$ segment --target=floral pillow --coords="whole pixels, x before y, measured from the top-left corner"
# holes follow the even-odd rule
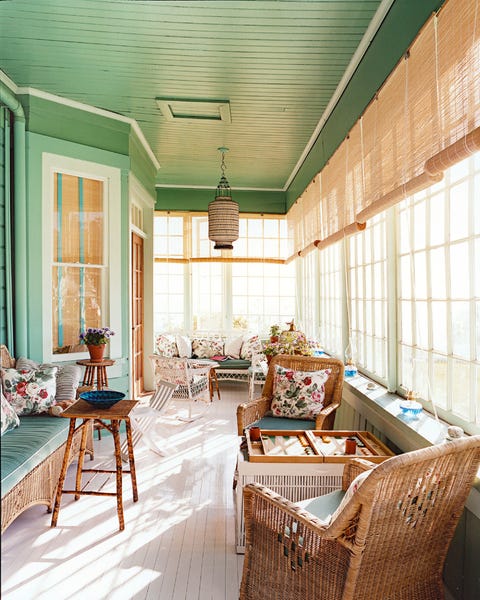
[[[159,334],[156,339],[156,350],[159,355],[166,357],[178,357],[178,350],[176,340],[174,335],[164,334]]]
[[[3,436],[6,432],[19,426],[20,422],[18,416],[13,408],[6,399],[2,390],[1,392],[1,435]]]
[[[315,419],[316,415],[320,413],[323,407],[325,396],[325,390],[324,386],[331,372],[329,369],[308,372],[298,371],[275,365],[271,410],[274,416],[296,419]]]
[[[222,339],[218,338],[198,338],[193,340],[192,345],[192,353],[198,358],[210,358],[214,356],[223,355],[224,349],[224,343]]]
[[[246,360],[251,360],[254,355],[262,353],[263,348],[262,344],[257,335],[255,335],[244,339],[241,349],[240,358]]]
[[[58,370],[56,376],[56,382],[55,403],[66,401],[75,400],[77,391],[82,375],[82,370],[80,366],[66,364],[58,366]],[[23,357],[19,357],[16,362],[15,366],[17,370],[35,370],[56,367],[54,364],[40,364],[30,359]]]
[[[55,404],[56,384],[56,379],[57,367],[34,370],[2,369],[2,378],[5,397],[19,416],[44,413],[48,412],[48,409]]]

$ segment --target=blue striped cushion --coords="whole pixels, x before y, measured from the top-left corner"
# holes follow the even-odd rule
[[[66,441],[70,420],[66,418],[60,418],[45,416],[26,416],[20,418],[20,426],[4,434],[1,439],[1,485],[2,497],[18,483],[33,469]]]
[[[315,421],[311,420],[295,419],[280,417],[275,417],[265,416],[250,426],[258,426],[262,429],[267,430],[311,430],[315,429]]]

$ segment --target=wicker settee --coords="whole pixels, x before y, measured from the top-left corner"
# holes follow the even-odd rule
[[[63,459],[65,446],[68,433],[69,420],[43,414],[20,417],[20,425],[2,435],[1,443],[1,533],[22,513],[30,507],[39,504],[45,504],[49,513],[52,509],[54,497]],[[14,369],[16,363],[4,345],[0,347],[2,369]],[[75,433],[73,450],[70,454],[70,461],[79,452],[81,430]],[[90,430],[87,440],[87,451],[93,458],[93,436]]]
[[[184,335],[165,333],[157,334],[155,340],[155,354],[169,358],[179,358],[207,359],[214,360],[217,364],[215,371],[218,380],[249,381],[249,370],[252,364],[252,357],[262,352],[262,342],[256,334],[235,334],[231,336],[218,335],[211,333],[205,333],[195,332],[194,334]]]

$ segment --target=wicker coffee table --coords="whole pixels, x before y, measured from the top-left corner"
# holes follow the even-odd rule
[[[56,494],[51,526],[55,527],[57,523],[62,494],[74,494],[77,501],[81,495],[115,496],[117,500],[117,511],[120,531],[125,528],[123,510],[122,481],[122,475],[130,473],[131,478],[134,503],[138,500],[135,466],[130,419],[129,414],[138,401],[126,400],[121,400],[109,409],[96,409],[84,400],[79,400],[60,415],[70,419],[69,431]],[[88,429],[87,425],[91,421],[97,425],[110,431],[113,436],[116,470],[88,469],[83,468]],[[81,491],[82,472],[105,473],[116,473],[116,492],[88,491]],[[78,429],[82,429],[82,435],[78,459],[75,490],[67,490],[63,488],[69,462],[69,458],[74,434]],[[125,420],[128,452],[129,470],[123,470],[122,465],[121,450],[119,429],[121,421]],[[82,424],[76,425],[77,419],[82,419]],[[111,421],[109,425],[104,421]]]

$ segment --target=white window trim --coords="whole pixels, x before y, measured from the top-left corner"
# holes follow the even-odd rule
[[[107,258],[107,292],[104,302],[105,325],[114,330],[115,334],[109,342],[109,357],[116,360],[122,356],[122,329],[121,302],[112,302],[108,300],[121,296],[121,289],[121,170],[117,168],[49,153],[42,153],[42,179],[43,235],[42,275],[43,287],[42,299],[43,306],[48,308],[43,311],[43,357],[48,360],[58,362],[85,359],[86,353],[53,354],[52,339],[52,313],[51,309],[53,246],[52,242],[53,220],[54,174],[60,172],[75,176],[99,180],[103,182],[105,195],[104,200],[106,223],[106,231],[105,250]]]

